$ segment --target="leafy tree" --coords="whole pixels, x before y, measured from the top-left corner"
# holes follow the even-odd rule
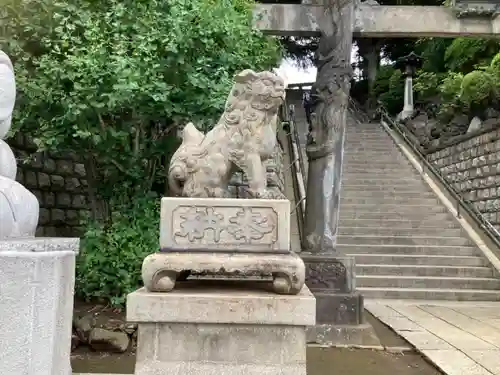
[[[191,119],[201,126],[213,124],[222,109],[235,72],[246,68],[267,69],[277,64],[281,53],[275,41],[251,27],[251,0],[66,0],[5,0],[0,15],[1,23],[0,46],[14,59],[18,83],[19,100],[16,124],[25,132],[34,136],[40,150],[60,151],[71,150],[85,161],[93,212],[96,217],[109,217],[108,202],[119,189],[127,196],[144,194],[164,180],[166,155],[175,141],[173,129]]]

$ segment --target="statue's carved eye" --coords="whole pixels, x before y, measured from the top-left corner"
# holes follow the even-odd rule
[[[234,90],[233,92],[233,96],[239,96],[240,94],[239,90]]]

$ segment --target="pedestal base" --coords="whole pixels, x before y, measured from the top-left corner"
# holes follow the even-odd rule
[[[168,292],[175,288],[177,281],[184,281],[192,273],[199,275],[235,276],[243,278],[269,276],[273,278],[272,284],[274,292],[280,294],[297,294],[303,289],[305,278],[305,269],[304,262],[294,253],[290,252],[286,254],[228,253],[217,252],[211,253],[192,253],[186,252],[165,252],[152,254],[145,258],[142,268],[142,277],[147,290],[155,292]]]
[[[297,296],[281,296],[268,291],[263,283],[245,283],[231,282],[231,288],[215,281],[189,281],[168,293],[150,293],[143,288],[129,295],[127,299],[127,321],[138,323],[138,342],[135,375],[176,375],[180,374],[203,375],[306,375],[306,327],[315,324],[315,299],[305,286]]]
[[[79,238],[33,238],[16,240],[0,241],[0,326],[2,330],[0,336],[0,374],[19,375],[71,375],[70,357],[71,349],[71,337],[75,272],[75,256],[79,248]]]
[[[372,326],[364,320],[364,303],[363,296],[355,291],[355,263],[353,257],[339,257],[326,254],[320,254],[300,253],[306,265],[306,282],[316,298],[317,304],[316,327],[309,328],[307,336],[308,342],[329,346],[341,345],[364,346],[379,346],[380,342]]]

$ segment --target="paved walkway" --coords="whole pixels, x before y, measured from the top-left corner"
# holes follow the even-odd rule
[[[431,301],[381,300],[366,300],[365,305],[366,309],[404,338],[445,373],[449,375],[500,375],[500,302],[465,302]]]

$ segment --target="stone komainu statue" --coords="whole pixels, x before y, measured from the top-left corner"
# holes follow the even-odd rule
[[[235,81],[226,103],[224,112],[216,126],[206,135],[196,129],[192,123],[187,124],[183,131],[182,144],[172,157],[168,175],[170,189],[177,195],[188,197],[203,197],[220,198],[231,197],[228,191],[228,183],[234,171],[239,170],[246,174],[248,181],[248,192],[251,198],[274,198],[266,188],[266,169],[262,162],[271,157],[276,145],[276,131],[278,112],[285,95],[284,79],[270,72],[257,72],[245,70],[235,76]]]
[[[30,237],[34,236],[38,222],[39,212],[39,204],[37,198],[30,192],[20,184],[15,181],[17,170],[16,159],[9,145],[3,140],[10,129],[12,114],[15,102],[16,94],[16,89],[15,78],[12,64],[9,58],[4,52],[0,50],[0,239]]]

